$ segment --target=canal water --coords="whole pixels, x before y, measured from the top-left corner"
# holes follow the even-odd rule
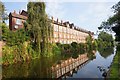
[[[21,63],[8,66],[3,66],[2,69],[2,78],[55,78],[62,79],[79,78],[105,78],[104,73],[108,71],[114,57],[116,53],[116,48],[107,48],[105,49],[98,49],[97,51],[93,50],[91,52],[87,52],[80,54],[75,54],[75,55],[67,53],[56,55],[54,57],[50,58],[45,58],[41,57],[40,59],[33,60],[29,62],[25,63]]]

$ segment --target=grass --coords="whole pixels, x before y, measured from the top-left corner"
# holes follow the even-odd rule
[[[2,63],[2,57],[0,57],[0,66]]]
[[[119,65],[120,61],[119,62],[120,54],[120,50],[118,48],[117,51],[112,64],[110,70],[109,78],[111,78],[111,80],[114,78],[120,79],[120,71],[119,73],[120,67],[119,68],[120,63]]]

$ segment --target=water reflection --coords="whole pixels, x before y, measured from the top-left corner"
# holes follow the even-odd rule
[[[88,77],[92,78],[97,77],[102,78],[102,74],[101,73],[97,67],[98,66],[100,65],[107,66],[111,64],[110,61],[111,60],[112,60],[114,56],[110,56],[108,55],[112,55],[112,49],[106,50],[111,52],[106,53],[104,52],[100,52],[100,54],[97,52],[93,50],[94,51],[90,51],[83,54],[78,54],[68,53],[56,55],[50,58],[41,57],[40,59],[36,59],[31,61],[27,63],[21,63],[13,65],[7,66],[8,67],[3,66],[2,69],[2,77],[5,78],[60,78],[58,79],[65,78],[88,78]],[[103,57],[109,56],[104,62],[104,59],[102,57],[104,53],[105,56]]]
[[[106,58],[110,55],[114,53],[114,47],[109,47],[105,48],[98,48],[98,50],[102,57]]]
[[[78,68],[79,69],[86,64],[89,60],[88,54],[86,53],[82,54],[78,54],[77,57],[75,53],[75,57],[73,54],[65,54],[60,56],[59,54],[59,56],[55,56],[51,58],[47,58],[41,57],[41,59],[37,59],[29,62],[27,63],[21,63],[13,65],[7,66],[8,67],[4,66],[3,65],[2,73],[3,71],[2,76],[4,78],[16,78],[14,77],[21,78],[60,78],[64,76],[72,76],[73,73],[77,73]]]
[[[79,65],[83,65],[90,59],[87,57],[87,53],[80,55],[75,59],[73,58],[72,57],[66,60],[62,61],[61,62],[61,63],[54,66],[52,66],[52,78],[59,78],[63,76],[64,74],[64,78],[66,76],[72,76],[73,72],[77,72],[77,71],[81,66]]]

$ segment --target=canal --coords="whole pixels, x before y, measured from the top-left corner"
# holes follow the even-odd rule
[[[104,73],[108,71],[114,57],[116,53],[116,47],[113,48],[99,49],[95,51],[96,50],[89,51],[91,52],[87,52],[80,54],[75,54],[75,55],[67,53],[56,55],[50,58],[46,58],[42,57],[40,59],[36,59],[28,62],[26,63],[22,63],[6,66],[2,66],[2,76],[3,80],[5,78],[56,78],[61,79],[78,78],[103,78],[105,77]]]

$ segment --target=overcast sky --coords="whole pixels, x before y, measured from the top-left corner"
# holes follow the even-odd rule
[[[64,0],[60,2],[61,1],[53,0],[49,0],[49,1],[47,0],[46,3],[46,11],[49,16],[53,16],[55,20],[56,19],[58,18],[59,20],[68,21],[72,23],[74,23],[74,25],[78,26],[87,30],[89,30],[95,32],[97,31],[97,27],[99,27],[102,21],[104,21],[109,18],[109,17],[113,15],[113,10],[110,8],[119,1],[115,0],[117,1],[113,0],[102,0],[98,1],[94,0],[91,0],[91,2],[88,0],[68,0],[70,1],[66,0],[66,1]],[[27,10],[27,2],[28,4],[27,0],[15,0],[17,1],[13,0],[11,3],[11,0],[2,0],[2,2],[4,2],[8,15],[10,13],[8,12],[13,12],[15,9],[18,13],[19,11],[20,10]]]

